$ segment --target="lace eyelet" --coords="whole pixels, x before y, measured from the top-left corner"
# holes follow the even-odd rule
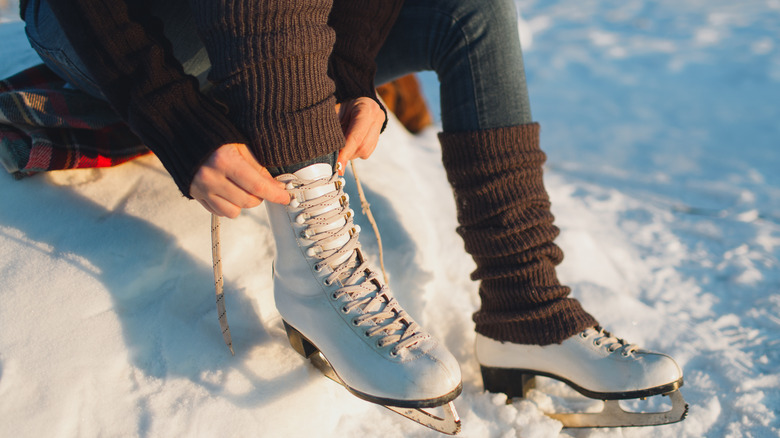
[[[359,326],[359,323],[357,319],[354,319],[350,322],[352,322],[352,325],[356,327]]]
[[[391,350],[389,354],[392,357],[396,357],[400,354],[394,350]]]
[[[381,341],[377,341],[376,343],[376,347],[378,348],[382,348],[384,347],[381,343]]]
[[[323,267],[318,264],[315,264],[313,267],[314,271],[318,273],[322,271]]]
[[[331,298],[334,300],[338,300],[338,297],[336,292],[335,292],[331,294]]]
[[[325,279],[323,282],[324,285],[326,286],[330,286],[334,283],[333,282],[328,280],[329,279]]]
[[[623,352],[620,354],[624,357],[629,357],[629,353],[628,353],[624,351],[625,352]]]
[[[342,312],[346,314],[350,312],[349,311],[346,306],[343,306],[341,309]]]
[[[369,332],[367,331],[365,331],[364,334],[365,337],[368,338],[371,336]]]
[[[602,345],[602,343],[597,340],[594,340],[593,343],[593,345],[597,347],[601,347]]]
[[[586,332],[584,331],[582,332],[580,332],[580,337],[583,338],[587,338],[588,336]]]

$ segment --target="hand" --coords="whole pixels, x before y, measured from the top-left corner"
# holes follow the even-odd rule
[[[338,161],[341,165],[340,174],[343,175],[348,161],[356,157],[366,159],[372,154],[376,147],[382,127],[385,121],[385,113],[376,101],[367,97],[361,97],[336,106],[346,141],[344,148],[339,152]]]
[[[205,209],[214,214],[225,217],[234,218],[238,216],[243,208],[252,208],[258,206],[264,200],[281,204],[289,204],[290,196],[284,189],[284,184],[274,179],[267,170],[258,163],[245,144],[232,143],[220,146],[201,167],[196,174],[190,186],[190,195],[202,204]]]

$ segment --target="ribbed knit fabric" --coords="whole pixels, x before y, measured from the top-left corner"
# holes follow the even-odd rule
[[[215,84],[211,96],[227,105],[230,118],[249,139],[249,147],[263,166],[284,166],[336,151],[343,146],[344,140],[339,121],[335,114],[335,85],[327,74],[328,62],[336,37],[335,32],[327,24],[333,0],[311,0],[301,1],[279,0],[236,0],[200,0],[193,2],[193,11],[198,29],[213,65],[208,79]]]
[[[560,231],[553,224],[549,198],[543,184],[542,167],[546,157],[539,147],[539,124],[529,124],[483,131],[440,134],[444,167],[455,194],[459,224],[458,231],[477,266],[471,278],[480,281],[481,308],[473,316],[478,333],[497,340],[518,343],[545,345],[559,342],[584,329],[597,324],[596,320],[583,309],[577,300],[568,298],[571,289],[559,283],[554,267],[562,261],[563,253],[553,241]]]
[[[163,24],[149,11],[148,2],[130,2],[122,0],[50,0],[51,9],[92,79],[118,114],[160,159],[184,195],[188,196],[192,178],[205,160],[222,144],[247,143],[260,163],[266,166],[283,166],[297,163],[336,151],[343,146],[344,140],[335,109],[335,93],[342,100],[365,96],[376,99],[373,82],[374,59],[397,15],[403,0],[191,0],[192,11],[212,64],[213,96],[201,93],[196,79],[185,74],[163,32]],[[20,13],[24,16],[26,0],[22,0]],[[337,55],[330,58],[335,43]]]
[[[387,125],[387,110],[376,95],[374,80],[376,69],[375,59],[402,8],[404,0],[334,0],[333,8],[328,23],[338,34],[328,68],[328,73],[336,83],[336,98],[339,103],[360,97],[369,97],[375,100],[385,113],[385,121],[381,129],[382,133]]]
[[[373,80],[376,73],[375,59],[403,6],[403,0],[334,0],[329,25],[338,33],[329,67],[329,73],[337,83],[336,97],[339,102],[364,96],[376,98]],[[367,77],[371,82],[366,82]]]

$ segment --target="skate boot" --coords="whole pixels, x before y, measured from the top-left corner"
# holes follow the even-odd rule
[[[505,393],[509,398],[522,397],[532,388],[535,375],[549,377],[563,382],[586,397],[605,401],[604,410],[598,413],[547,413],[547,415],[562,422],[565,427],[605,427],[653,425],[671,423],[682,420],[687,415],[687,405],[678,390],[683,383],[682,372],[674,360],[669,356],[640,349],[635,345],[613,336],[599,327],[587,329],[559,343],[542,346],[509,343],[497,341],[478,334],[476,341],[476,354],[481,367],[484,386],[487,391]],[[670,396],[673,408],[667,412],[649,413],[627,412],[620,407],[618,400],[644,398],[660,394]]]
[[[292,200],[288,206],[266,202],[277,250],[274,266],[274,294],[277,308],[282,315],[290,343],[296,351],[308,359],[326,375],[360,398],[386,407],[417,422],[445,433],[456,434],[461,425],[451,402],[462,390],[459,364],[445,347],[422,329],[400,305],[382,279],[367,262],[358,241],[359,227],[353,224],[353,214],[343,189],[344,180],[334,173],[329,164],[312,164],[292,174],[280,175],[277,179],[285,183]],[[438,417],[421,409],[444,406],[445,416]]]

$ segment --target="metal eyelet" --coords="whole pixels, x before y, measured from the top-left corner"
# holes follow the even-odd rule
[[[588,337],[586,332],[584,331],[579,333],[581,338],[586,338]]]
[[[313,267],[314,271],[318,273],[322,271],[323,267],[318,264],[315,264]]]
[[[331,294],[331,298],[334,300],[338,300],[338,297],[336,292],[335,292]]]
[[[396,357],[400,354],[394,350],[391,350],[389,354],[392,357]]]
[[[325,279],[323,282],[324,285],[326,286],[330,286],[334,283],[333,282],[328,280],[329,279]]]
[[[354,319],[351,321],[353,326],[359,326],[359,323],[357,319]]]
[[[346,314],[350,312],[349,311],[346,306],[343,306],[341,309],[342,312]]]
[[[601,341],[595,340],[593,341],[593,345],[597,347],[601,347],[602,345]]]

